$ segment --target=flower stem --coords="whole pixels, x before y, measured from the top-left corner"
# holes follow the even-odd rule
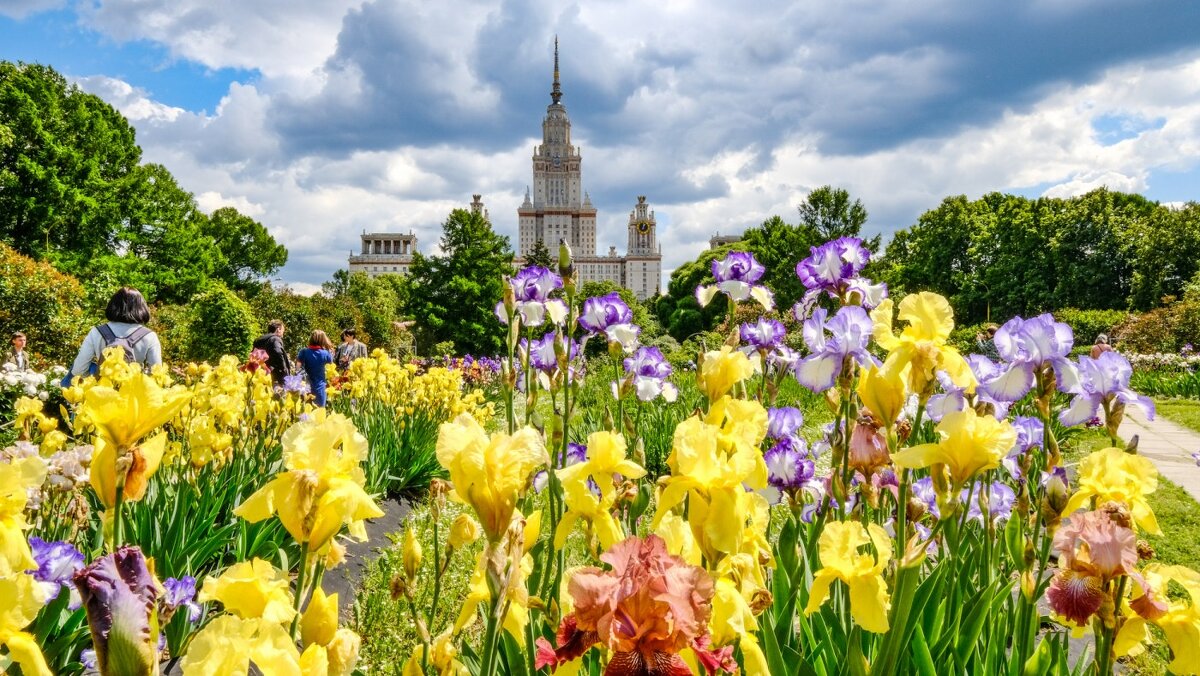
[[[297,640],[301,611],[301,607],[304,595],[304,589],[306,583],[309,553],[307,543],[301,543],[300,567],[297,576],[297,587],[294,594],[294,608],[295,612],[290,629],[290,634],[293,640]]]

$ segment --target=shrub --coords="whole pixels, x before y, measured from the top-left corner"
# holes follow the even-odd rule
[[[34,260],[18,253],[7,245],[0,244],[0,334],[4,341],[0,348],[9,349],[8,338],[14,331],[22,331],[27,335],[29,352],[34,358],[34,366],[41,368],[40,362],[66,364],[73,359],[82,340],[92,323],[87,311],[87,293],[77,279],[57,271],[52,265]]]
[[[255,318],[250,306],[222,284],[218,284],[193,298],[190,304],[189,334],[187,352],[189,358],[198,361],[218,362],[222,355],[229,354],[241,357],[248,354],[257,330]]]
[[[1200,344],[1200,301],[1186,299],[1137,315],[1130,315],[1113,329],[1111,338],[1118,348],[1125,352],[1133,352],[1146,354],[1163,352],[1170,353],[1178,352],[1187,344]]]
[[[1091,345],[1099,334],[1111,334],[1114,328],[1133,316],[1127,312],[1119,310],[1082,310],[1074,308],[1065,308],[1052,313],[1056,320],[1067,324],[1073,329],[1076,346]]]

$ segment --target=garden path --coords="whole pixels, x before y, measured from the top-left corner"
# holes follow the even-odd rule
[[[1154,462],[1161,475],[1182,487],[1194,499],[1200,502],[1200,468],[1191,454],[1200,451],[1200,435],[1160,416],[1156,416],[1155,420],[1149,421],[1139,409],[1128,407],[1118,433],[1128,442],[1135,434],[1139,438],[1138,453]]]
[[[367,522],[368,541],[362,543],[351,540],[343,540],[347,546],[346,559],[343,565],[326,572],[323,581],[323,588],[327,594],[338,593],[340,615],[343,621],[348,620],[353,606],[356,591],[369,564],[377,558],[381,549],[386,549],[393,544],[388,536],[402,531],[405,518],[411,509],[407,502],[389,498],[379,504],[385,516]]]

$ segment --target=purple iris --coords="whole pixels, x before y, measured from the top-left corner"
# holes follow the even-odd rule
[[[827,322],[827,310],[819,308],[814,311],[812,317],[804,321],[802,334],[811,353],[796,366],[796,377],[802,385],[815,392],[820,393],[832,387],[839,376],[846,358],[851,357],[863,367],[873,364],[877,366],[881,363],[867,351],[867,347],[873,331],[873,322],[862,307],[853,305],[840,308],[833,318]]]
[[[196,579],[191,576],[184,576],[180,578],[167,578],[163,583],[165,593],[163,604],[167,612],[173,613],[180,608],[186,608],[188,612],[188,621],[194,623],[199,620],[201,613],[201,607],[194,601],[196,594]]]
[[[566,306],[561,300],[549,298],[550,294],[563,286],[563,280],[559,275],[539,266],[528,266],[507,280],[512,290],[516,306],[515,310],[526,326],[540,326],[544,321],[548,311],[553,323],[560,323],[566,315]],[[507,324],[508,318],[502,301],[496,308],[496,315],[502,323]]]
[[[301,396],[308,394],[310,390],[304,374],[286,375],[283,380],[283,387],[285,392],[297,394]]]
[[[1017,439],[1012,449],[1001,461],[1002,466],[1014,477],[1019,478],[1022,473],[1020,461],[1022,456],[1033,448],[1042,446],[1044,442],[1044,425],[1040,419],[1026,416],[1018,416],[1012,421],[1012,425],[1017,434]]]
[[[800,261],[796,267],[796,273],[805,287],[811,290],[824,290],[836,297],[848,281],[858,275],[869,260],[870,253],[858,237],[843,237],[812,248],[810,256]]]
[[[88,620],[99,669],[103,673],[150,673],[157,667],[159,634],[155,617],[159,592],[141,549],[126,546],[94,561],[74,575],[73,581],[81,596]]]
[[[1132,369],[1126,358],[1114,351],[1103,352],[1097,360],[1085,355],[1079,357],[1079,379],[1075,386],[1067,391],[1074,395],[1070,407],[1059,415],[1059,419],[1062,424],[1069,427],[1086,422],[1096,416],[1101,404],[1115,401],[1121,404],[1137,404],[1152,421],[1155,414],[1155,406],[1152,400],[1133,391],[1129,386]]]
[[[1005,383],[1014,377],[1021,378],[1023,372],[1019,369],[1013,369],[1007,377],[1003,365],[991,361],[988,357],[978,354],[971,354],[966,357],[967,362],[980,385],[976,389],[976,398],[979,402],[992,404],[995,410],[995,414],[998,419],[1004,419],[1007,415],[1009,409],[1014,400],[1008,395],[1004,393]]]
[[[712,262],[711,271],[716,283],[711,286],[698,286],[695,292],[697,300],[702,307],[707,306],[718,293],[724,293],[737,303],[753,298],[769,311],[774,308],[774,301],[772,292],[764,286],[756,284],[765,273],[765,267],[755,259],[750,252],[730,251],[723,260]]]
[[[996,331],[993,340],[998,354],[1008,367],[998,366],[984,377],[980,377],[980,389],[998,401],[1014,402],[1020,399],[1033,387],[1036,373],[1047,366],[1053,369],[1060,389],[1069,390],[1076,384],[1078,377],[1074,366],[1069,360],[1074,338],[1071,328],[1064,323],[1056,322],[1050,314],[1044,314],[1027,320],[1017,316],[1009,320]]]
[[[637,349],[632,356],[624,359],[624,369],[632,376],[634,389],[640,401],[652,401],[661,395],[669,401],[674,401],[678,393],[676,387],[666,379],[673,373],[670,365],[657,347],[644,346]]]
[[[541,338],[529,342],[523,341],[522,349],[528,349],[529,360],[534,369],[548,373],[554,371],[557,367],[557,358],[554,347],[555,331],[550,331]]]
[[[584,301],[578,321],[581,327],[590,335],[603,333],[609,342],[619,342],[626,352],[630,352],[636,347],[637,339],[641,329],[632,323],[633,319],[632,312],[616,291],[603,296],[589,298]]]
[[[870,252],[859,237],[843,237],[812,248],[810,256],[800,261],[796,267],[796,274],[808,291],[794,309],[799,319],[806,317],[812,309],[821,293],[825,293],[834,298],[845,301],[852,292],[858,295],[858,304],[870,309],[880,304],[888,295],[886,283],[875,284],[859,275],[870,258]]]
[[[767,355],[767,362],[768,366],[780,372],[792,372],[802,357],[799,352],[781,343]]]
[[[775,348],[782,343],[786,335],[786,330],[783,324],[776,320],[760,317],[756,322],[741,324],[739,328],[740,338],[742,342],[757,350],[767,351]]]
[[[993,523],[1007,521],[1011,514],[1016,501],[1015,491],[1005,483],[996,481],[986,486],[987,494],[988,511]],[[982,485],[963,489],[960,499],[968,502],[968,519],[974,519],[982,523],[982,514],[979,503],[979,491]]]
[[[768,423],[767,438],[774,440],[781,440],[795,435],[803,424],[803,414],[800,409],[793,407],[781,407],[768,409]]]
[[[925,409],[926,418],[938,424],[947,414],[964,410],[966,406],[966,399],[965,390],[957,386],[945,371],[936,371],[935,376],[942,387],[942,392],[929,397]]]
[[[782,490],[798,489],[815,475],[815,465],[807,456],[807,450],[803,441],[796,437],[788,437],[781,440],[765,453],[763,458],[768,470],[768,483]]]
[[[929,513],[936,519],[940,519],[940,510],[938,506],[937,494],[932,481],[931,477],[926,476],[918,479],[912,482],[911,486],[913,498],[923,503]]]
[[[41,583],[46,593],[47,602],[54,600],[65,586],[70,590],[74,574],[84,567],[85,561],[83,554],[71,544],[65,541],[47,542],[35,536],[30,536],[29,544],[38,567],[33,573],[33,577]],[[78,608],[80,603],[73,598],[69,607],[73,610]]]

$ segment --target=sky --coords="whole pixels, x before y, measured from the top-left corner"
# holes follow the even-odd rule
[[[1200,199],[1200,4],[1191,0],[884,1],[728,0],[441,0],[0,0],[0,59],[46,63],[127,115],[147,160],[165,165],[206,211],[230,205],[262,222],[291,254],[277,278],[299,290],[312,290],[345,265],[362,232],[415,231],[422,251],[434,252],[445,216],[480,192],[497,230],[515,240],[518,207],[532,178],[531,156],[549,100],[554,38],[560,38],[563,97],[583,159],[583,182],[599,212],[598,252],[625,248],[627,215],[642,194],[656,212],[665,275],[703,250],[713,233],[737,233],[776,214],[793,223],[808,191],[827,184],[846,189],[867,206],[869,235],[905,228],[947,196],[1002,191],[1032,196],[1070,196],[1103,186],[1173,203]]]

